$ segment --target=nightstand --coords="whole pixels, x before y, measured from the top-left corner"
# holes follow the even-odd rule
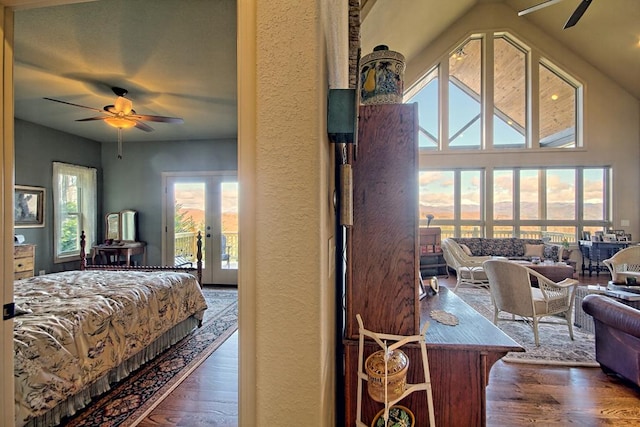
[[[34,276],[35,254],[35,245],[29,244],[21,244],[17,245],[14,245],[14,280],[32,277]]]

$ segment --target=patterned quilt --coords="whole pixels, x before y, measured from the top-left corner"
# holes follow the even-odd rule
[[[135,354],[175,325],[193,315],[201,320],[207,305],[197,280],[191,274],[174,272],[109,271],[71,271],[45,275],[16,281],[14,287],[17,316],[14,320],[15,386],[16,414],[17,425],[21,425],[26,419],[43,414],[68,397],[81,391],[97,379]]]

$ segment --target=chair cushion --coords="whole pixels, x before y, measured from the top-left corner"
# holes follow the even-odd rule
[[[482,267],[463,267],[459,269],[459,273],[463,279],[471,279],[472,274],[474,280],[487,281],[488,279],[486,273]]]
[[[547,305],[541,290],[538,288],[532,288],[532,295],[536,314],[542,314],[546,312],[547,310]]]
[[[548,313],[552,314],[561,312],[566,310],[569,308],[567,298],[564,296],[548,296],[548,300],[545,300],[541,290],[538,288],[532,288],[532,293],[536,314],[540,315]]]

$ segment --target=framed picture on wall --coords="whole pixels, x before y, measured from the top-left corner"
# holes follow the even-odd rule
[[[36,187],[16,185],[14,195],[14,224],[15,228],[23,228],[44,227],[44,220],[45,188],[41,187]]]

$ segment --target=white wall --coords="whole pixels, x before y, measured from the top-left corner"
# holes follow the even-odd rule
[[[326,53],[320,0],[293,2],[285,0],[254,0],[239,2],[238,53],[240,122],[239,126],[240,234],[240,405],[242,426],[274,426],[289,422],[309,426],[328,426],[334,424],[333,384],[336,368],[333,360],[334,338],[334,287],[335,279],[333,253],[334,216],[332,206],[332,147],[326,137],[326,98],[327,88]]]
[[[438,62],[439,58],[450,51],[468,36],[481,30],[508,31],[517,36],[525,43],[581,81],[584,86],[584,148],[531,152],[524,154],[520,152],[475,152],[471,155],[464,155],[458,151],[446,153],[430,153],[421,157],[421,167],[453,168],[474,167],[490,168],[497,165],[504,167],[513,166],[611,166],[613,170],[613,219],[615,228],[622,228],[631,233],[635,241],[640,239],[640,218],[638,211],[640,200],[640,101],[634,97],[575,53],[561,45],[536,27],[517,17],[513,10],[501,4],[484,4],[474,8],[443,33],[408,64],[405,76],[407,88],[414,83]],[[630,227],[622,227],[620,222],[623,218],[630,221]]]

